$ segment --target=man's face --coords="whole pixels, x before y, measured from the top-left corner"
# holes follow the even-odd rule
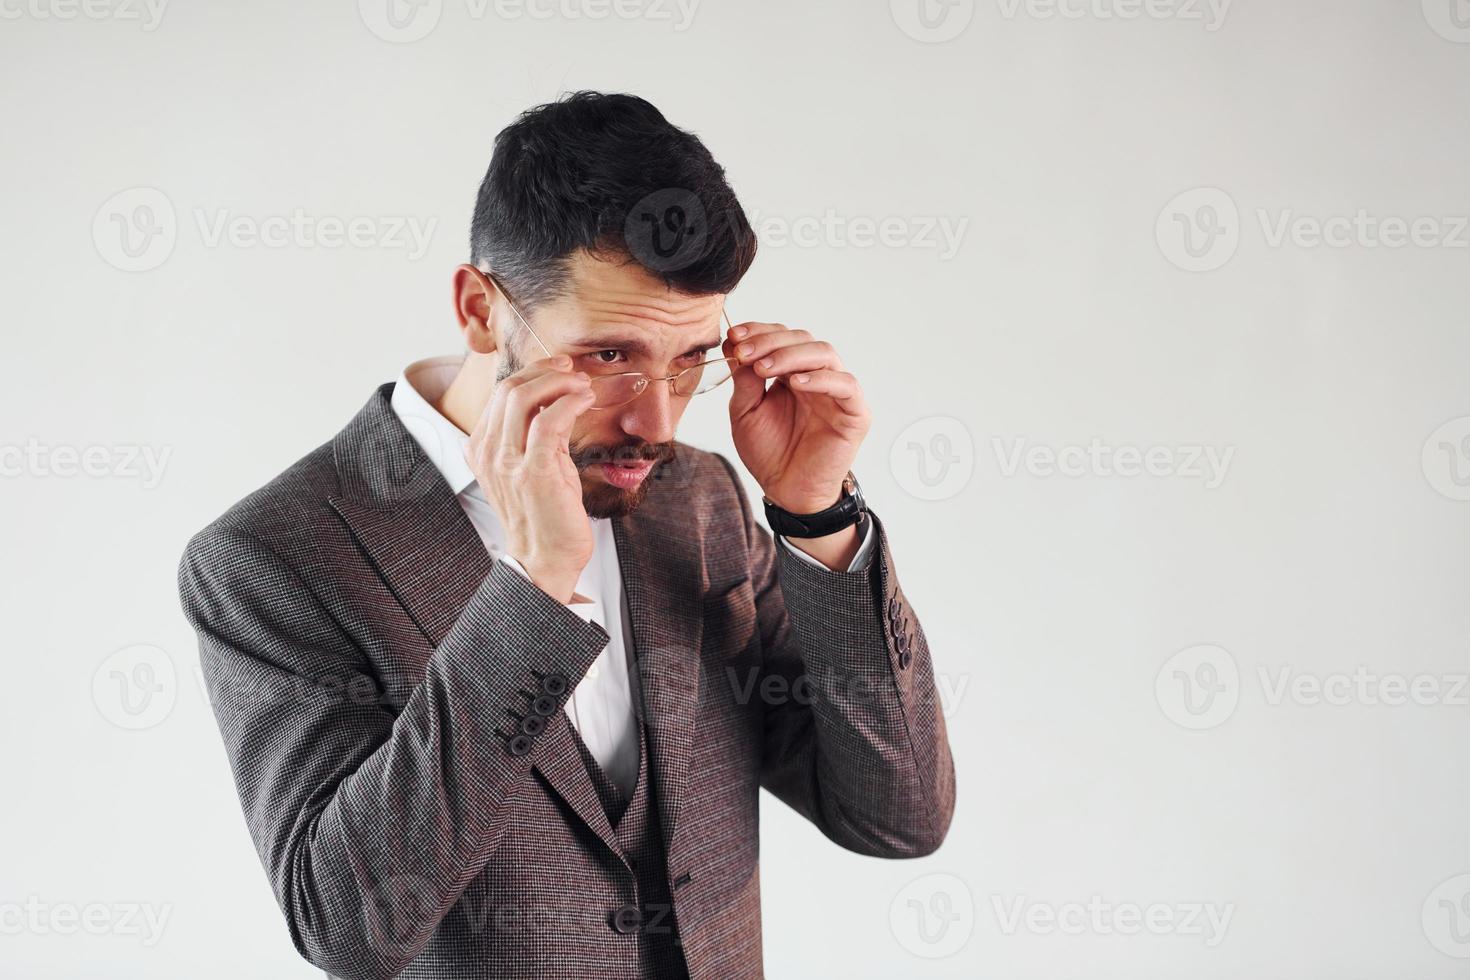
[[[600,260],[579,252],[573,257],[568,292],[532,311],[521,310],[551,354],[571,356],[574,369],[593,376],[638,370],[654,378],[670,376],[706,357],[720,357],[722,295],[691,296],[675,292],[634,262]],[[656,463],[674,458],[673,435],[690,397],[675,395],[667,382],[653,382],[632,401],[619,406],[585,411],[574,425],[568,449],[581,477],[584,505],[590,517],[611,517],[631,513],[647,494],[649,474]],[[499,377],[515,372],[524,363],[547,355],[518,322],[511,358],[501,361]]]

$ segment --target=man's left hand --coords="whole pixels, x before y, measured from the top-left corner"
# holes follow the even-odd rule
[[[808,332],[773,323],[749,322],[734,325],[722,346],[725,356],[740,358],[733,374],[734,390],[730,404],[733,439],[739,457],[771,501],[796,515],[821,511],[839,502],[844,478],[853,465],[860,444],[870,428],[871,416],[857,379],[845,370],[834,348],[828,342],[814,340]]]

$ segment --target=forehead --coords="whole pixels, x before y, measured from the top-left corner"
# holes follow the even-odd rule
[[[653,334],[682,333],[718,328],[724,298],[723,294],[691,295],[671,289],[664,281],[633,261],[622,258],[602,259],[580,251],[571,258],[568,291],[550,306],[563,308],[562,312],[574,316],[589,327],[604,325],[639,326]]]

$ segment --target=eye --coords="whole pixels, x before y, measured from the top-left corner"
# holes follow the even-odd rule
[[[612,364],[619,363],[618,358],[623,356],[623,352],[618,350],[609,349],[593,352],[590,356],[594,359],[597,364]],[[611,359],[604,357],[604,355],[612,355]]]

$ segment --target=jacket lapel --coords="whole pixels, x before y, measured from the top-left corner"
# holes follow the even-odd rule
[[[368,404],[336,438],[333,449],[343,492],[329,501],[350,528],[382,578],[433,647],[438,646],[494,563],[444,478],[404,428],[390,404],[392,383],[380,387]]]

